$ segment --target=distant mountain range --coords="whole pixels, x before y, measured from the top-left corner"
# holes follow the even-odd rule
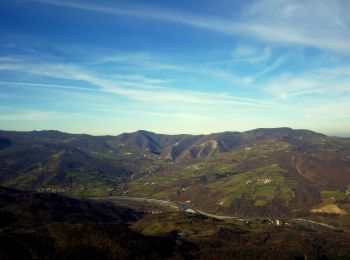
[[[143,131],[122,134],[117,136],[95,136],[63,133],[56,131],[40,131],[24,132],[0,131],[0,184],[9,187],[46,192],[54,192],[76,197],[101,197],[116,195],[159,198],[186,203],[195,208],[215,213],[242,216],[296,216],[308,214],[333,214],[346,216],[350,210],[350,138],[332,137],[306,130],[295,130],[288,128],[275,128],[273,129],[257,129],[245,132],[226,132],[207,135],[166,135]]]

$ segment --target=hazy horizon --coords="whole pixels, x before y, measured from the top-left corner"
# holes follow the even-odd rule
[[[307,129],[329,135],[350,136],[350,36],[349,1],[302,1],[288,0],[234,1],[230,0],[180,1],[131,1],[31,0],[19,1],[5,0],[0,2],[0,109],[0,129],[25,131],[49,129],[72,133],[83,133],[97,135],[112,135],[144,129],[154,132],[168,134],[185,133],[194,134],[230,131],[243,131],[260,128],[290,127],[296,129]]]
[[[289,127],[285,127],[265,128],[261,128],[257,127],[259,128],[248,129],[239,131],[237,130],[229,130],[218,132],[197,132],[199,133],[193,132],[162,132],[154,131],[146,129],[139,129],[121,132],[114,132],[110,133],[106,132],[106,133],[97,134],[85,132],[71,132],[62,130],[52,129],[34,129],[28,130],[6,129],[0,129],[0,131],[4,131],[25,132],[31,132],[52,131],[56,131],[69,134],[80,134],[85,135],[83,134],[94,136],[117,136],[126,133],[134,133],[139,131],[143,131],[150,132],[157,134],[172,135],[205,135],[221,133],[226,132],[243,132],[255,130],[260,129],[272,129],[287,128],[291,128]],[[317,132],[328,136],[341,137],[347,138],[350,137],[350,134],[346,133],[331,133]],[[300,129],[292,128],[290,129],[297,130],[308,130],[312,131],[314,130],[308,129]]]

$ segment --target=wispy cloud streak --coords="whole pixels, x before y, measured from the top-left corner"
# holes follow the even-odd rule
[[[341,10],[335,5],[327,4],[328,1],[306,1],[301,5],[297,6],[299,12],[293,12],[293,5],[295,1],[280,2],[272,0],[259,1],[259,3],[247,8],[249,11],[242,17],[246,20],[245,22],[221,18],[195,15],[171,10],[141,7],[126,7],[122,8],[114,5],[108,6],[98,4],[75,1],[33,0],[40,3],[45,4],[77,9],[103,13],[116,16],[120,16],[133,17],[145,19],[155,19],[209,30],[230,35],[235,34],[245,34],[253,36],[265,41],[282,43],[287,44],[297,44],[309,46],[346,53],[350,54],[350,47],[349,43],[350,37],[349,26],[347,21],[343,21],[344,17],[340,15]],[[331,22],[338,16],[337,23]],[[260,15],[265,13],[271,14],[270,16]],[[347,3],[342,2],[345,6],[349,7]],[[314,20],[319,22],[309,23]],[[318,29],[323,26],[322,30]]]
[[[13,71],[31,75],[69,80],[85,82],[93,86],[97,87],[97,89],[87,88],[72,86],[48,84],[41,84],[29,82],[22,84],[23,86],[38,87],[57,88],[70,90],[91,91],[100,91],[125,96],[132,99],[141,101],[161,103],[172,102],[180,104],[192,104],[205,105],[226,104],[259,107],[285,107],[277,103],[267,101],[241,97],[218,93],[211,93],[171,88],[157,85],[153,87],[152,85],[142,89],[143,83],[131,83],[127,81],[117,80],[110,77],[102,76],[98,75],[76,65],[69,64],[43,63],[26,63],[23,61],[20,63],[4,63],[0,64],[0,71]],[[3,82],[3,84],[21,84],[17,82]]]

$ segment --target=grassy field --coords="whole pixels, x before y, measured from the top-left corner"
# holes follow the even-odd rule
[[[295,197],[294,191],[286,183],[284,175],[286,171],[277,164],[258,165],[250,169],[246,167],[251,162],[264,155],[264,150],[245,150],[241,152],[232,152],[218,156],[208,157],[201,161],[182,165],[176,165],[160,174],[145,176],[142,178],[132,180],[127,187],[128,195],[132,196],[149,197],[164,199],[187,201],[200,206],[202,203],[199,198],[204,194],[206,195],[207,205],[211,203],[212,207],[226,208],[230,207],[233,201],[237,199],[250,199],[255,201],[253,206],[261,207],[273,199],[288,200]]]
[[[323,190],[320,192],[322,200],[322,204],[320,205],[324,205],[331,204],[344,199],[346,198],[346,193],[339,190]]]

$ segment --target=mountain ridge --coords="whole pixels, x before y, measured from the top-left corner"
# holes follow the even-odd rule
[[[1,130],[0,128],[0,132],[23,133],[51,133],[73,135],[78,135],[96,137],[114,137],[119,136],[125,134],[135,134],[139,133],[152,134],[167,136],[205,136],[218,134],[229,133],[241,133],[257,131],[262,131],[269,130],[274,131],[283,130],[306,131],[312,132],[329,136],[343,138],[349,138],[343,136],[331,135],[320,133],[316,131],[302,128],[282,127],[260,127],[252,129],[243,131],[229,130],[218,132],[196,134],[186,133],[168,134],[142,129],[137,130],[129,132],[124,132],[117,134],[96,134],[78,133],[74,133],[51,129],[35,130]]]
[[[22,132],[0,131],[0,184],[21,189],[63,193],[77,197],[102,197],[112,195],[126,195],[151,197],[191,203],[196,208],[215,213],[250,215],[279,214],[299,214],[330,204],[336,204],[346,211],[350,209],[349,195],[350,187],[350,138],[331,137],[308,130],[298,130],[286,128],[260,128],[243,132],[225,132],[206,135],[163,135],[143,130],[114,136],[97,136],[62,133],[58,131],[44,131]]]

